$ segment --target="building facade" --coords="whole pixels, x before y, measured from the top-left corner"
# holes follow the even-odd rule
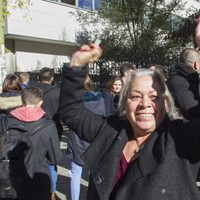
[[[11,14],[6,18],[5,25],[5,36],[6,58],[6,65],[7,73],[10,73],[14,71],[32,71],[41,69],[43,67],[58,68],[64,62],[68,62],[73,52],[77,49],[79,45],[77,42],[76,36],[80,29],[79,23],[74,15],[78,10],[87,11],[85,12],[98,10],[100,5],[100,0],[31,0],[32,5],[24,9],[13,7],[12,0],[9,5],[9,10]]]

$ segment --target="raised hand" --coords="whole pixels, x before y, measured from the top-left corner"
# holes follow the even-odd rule
[[[92,43],[88,45],[84,45],[80,47],[80,50],[76,51],[72,56],[71,63],[70,61],[70,66],[84,66],[84,65],[98,60],[102,53],[102,49],[97,45]]]

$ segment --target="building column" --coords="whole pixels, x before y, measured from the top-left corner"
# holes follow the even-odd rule
[[[0,0],[0,85],[2,85],[5,74],[6,67],[5,66],[5,48],[4,33],[4,22],[3,7],[3,0]]]

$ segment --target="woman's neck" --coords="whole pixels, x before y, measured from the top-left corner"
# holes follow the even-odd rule
[[[144,147],[147,140],[150,135],[151,134],[147,134],[147,135],[136,137],[133,139],[127,142],[123,150],[123,153],[125,158],[128,163],[133,161],[138,157],[140,152],[143,148]]]

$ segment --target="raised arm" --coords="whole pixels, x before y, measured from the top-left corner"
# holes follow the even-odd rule
[[[86,65],[90,62],[97,61],[101,55],[102,51],[100,47],[94,44],[89,45],[85,45],[81,47],[79,51],[75,52],[72,57],[71,62],[68,66],[64,66],[63,73],[63,78],[61,86],[60,101],[59,109],[58,111],[62,121],[81,137],[85,139],[86,141],[91,142],[94,138],[103,125],[103,121],[104,121],[101,117],[97,115],[85,108],[83,100],[84,86],[84,81],[87,73],[87,69]]]

